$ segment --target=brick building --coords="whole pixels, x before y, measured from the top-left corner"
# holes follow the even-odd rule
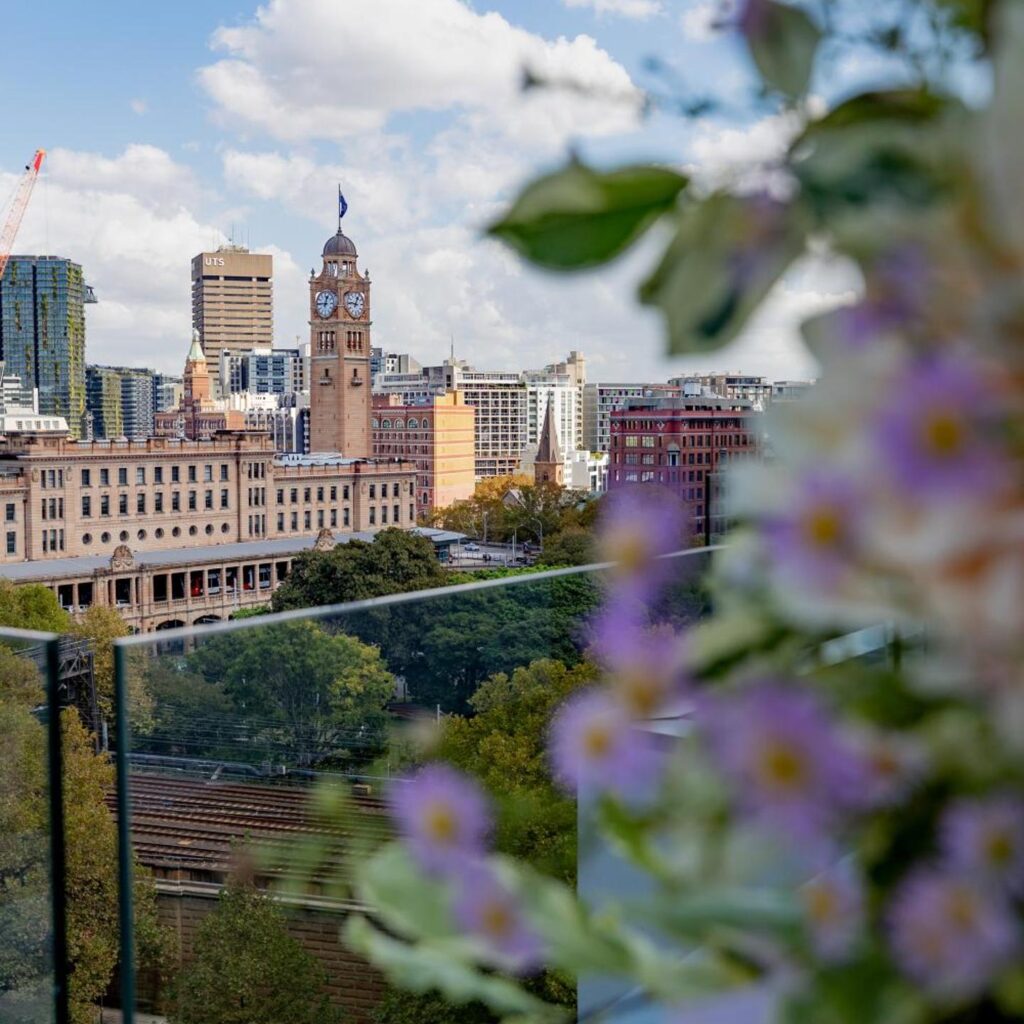
[[[715,477],[722,463],[729,458],[757,453],[759,446],[759,415],[748,400],[696,397],[684,398],[635,399],[624,408],[610,411],[610,446],[609,490],[635,483],[657,483],[673,491],[692,508],[696,533],[701,536],[719,532],[713,520],[719,510],[712,508],[712,522],[705,522],[706,507]]]
[[[414,462],[417,468],[416,505],[417,515],[424,516],[436,508],[447,507],[456,501],[471,498],[475,488],[474,457],[475,409],[466,403],[461,392],[453,391],[421,403],[407,404],[397,395],[374,395],[372,426],[375,457],[399,458]]]

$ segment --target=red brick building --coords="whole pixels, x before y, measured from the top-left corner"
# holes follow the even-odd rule
[[[714,521],[720,511],[712,506],[710,524],[704,521],[709,494],[714,507],[715,476],[722,462],[738,455],[749,455],[759,450],[759,415],[747,400],[704,397],[635,399],[626,408],[611,411],[610,440],[609,490],[635,483],[657,483],[673,491],[692,508],[696,533],[700,536],[721,532]]]

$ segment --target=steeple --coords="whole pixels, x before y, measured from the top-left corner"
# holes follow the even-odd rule
[[[198,329],[193,329],[191,345],[187,357],[187,362],[196,362],[200,361],[205,362],[205,355],[201,346],[199,333]]]
[[[549,483],[561,487],[564,483],[564,462],[559,442],[555,417],[554,397],[552,394],[548,400],[546,412],[534,465],[535,483]]]
[[[185,404],[202,406],[210,402],[211,396],[211,387],[208,366],[199,339],[199,331],[194,329],[192,333],[192,340],[186,360],[183,378]]]

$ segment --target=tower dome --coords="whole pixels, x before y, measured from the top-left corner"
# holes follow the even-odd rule
[[[357,252],[354,242],[347,236],[343,233],[339,226],[337,233],[327,240],[324,246],[322,254],[324,258],[335,256],[356,256]]]

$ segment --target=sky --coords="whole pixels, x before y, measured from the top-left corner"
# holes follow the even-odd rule
[[[751,79],[746,59],[733,39],[712,29],[714,4],[705,0],[274,0],[188,0],[152,5],[116,0],[97,5],[52,0],[12,5],[4,14],[4,130],[0,135],[0,204],[11,194],[23,166],[39,146],[49,153],[14,251],[57,254],[80,262],[100,302],[87,308],[87,360],[180,372],[190,339],[190,257],[232,239],[274,256],[275,339],[280,346],[308,340],[308,275],[337,224],[335,194],[340,183],[350,207],[343,222],[373,280],[374,344],[436,364],[450,351],[483,369],[537,368],[580,349],[592,380],[659,380],[689,370],[733,369],[784,379],[813,376],[815,366],[797,338],[799,319],[849,297],[854,283],[843,267],[800,265],[784,280],[742,338],[724,351],[703,358],[666,358],[662,320],[635,302],[635,287],[658,257],[657,236],[607,268],[580,275],[552,275],[532,269],[482,232],[527,180],[563,162],[570,148],[602,167],[640,159],[676,165],[714,182],[750,159],[779,153],[794,129],[790,118],[733,112],[692,122],[665,111],[639,115],[644,90],[678,94],[706,90],[738,101]],[[584,89],[520,90],[526,66],[553,80],[578,82]]]

